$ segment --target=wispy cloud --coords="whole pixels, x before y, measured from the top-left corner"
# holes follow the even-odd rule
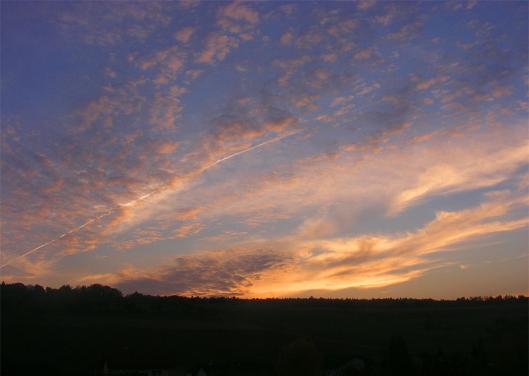
[[[286,238],[282,241],[250,245],[244,250],[231,250],[197,254],[175,259],[172,265],[166,266],[147,272],[138,270],[139,277],[128,272],[99,276],[87,276],[84,280],[97,281],[104,279],[109,280],[127,291],[161,292],[165,294],[271,296],[282,296],[302,293],[306,290],[339,290],[353,287],[360,288],[376,288],[403,282],[418,276],[440,265],[422,257],[433,252],[448,252],[451,246],[478,237],[522,228],[529,223],[527,218],[509,220],[508,215],[518,207],[527,207],[528,197],[514,195],[508,192],[496,192],[489,195],[489,199],[481,205],[460,211],[437,213],[436,218],[415,232],[384,235],[370,235],[348,238],[325,238],[308,241],[298,238]]]

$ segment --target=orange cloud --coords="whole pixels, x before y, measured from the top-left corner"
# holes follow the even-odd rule
[[[475,162],[470,153],[451,164],[436,163],[419,176],[416,185],[401,192],[393,201],[390,208],[390,213],[396,214],[414,202],[431,195],[474,189],[480,187],[495,185],[509,178],[518,168],[526,163],[529,157],[529,145],[525,143],[519,145],[514,145],[511,149],[494,151],[479,156],[480,167],[476,168]],[[457,151],[453,150],[456,155]]]
[[[249,297],[282,296],[301,294],[307,290],[334,291],[353,287],[360,288],[371,288],[387,286],[419,277],[427,271],[443,265],[443,261],[424,257],[434,252],[460,252],[455,245],[475,238],[500,232],[512,231],[529,225],[529,218],[509,219],[509,214],[520,207],[528,207],[529,197],[516,195],[510,192],[496,192],[488,196],[488,200],[482,204],[471,208],[452,212],[438,212],[435,219],[413,232],[381,235],[377,234],[354,237],[328,238],[305,240],[298,235],[286,237],[277,241],[262,241],[240,245],[237,249],[200,253],[177,258],[172,262],[150,270],[138,271],[138,275],[126,271],[100,276],[127,291],[159,292],[163,294],[204,295],[243,295]]]

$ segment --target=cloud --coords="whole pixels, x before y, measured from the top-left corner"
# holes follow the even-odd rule
[[[286,32],[280,37],[280,43],[283,45],[288,45],[292,43],[293,37],[294,39],[293,32],[290,30]]]
[[[368,60],[373,56],[374,52],[373,48],[365,48],[355,53],[353,56],[355,60]]]
[[[510,145],[513,134],[489,130],[484,133],[468,130],[464,136],[446,133],[418,144],[411,138],[408,142],[404,141],[397,147],[389,141],[401,134],[386,133],[368,143],[344,144],[336,151],[283,165],[278,169],[282,174],[254,173],[251,177],[245,174],[245,189],[241,189],[238,178],[217,183],[211,193],[207,186],[200,187],[201,197],[211,197],[206,215],[201,220],[218,217],[238,218],[259,216],[259,224],[281,222],[285,218],[296,218],[300,216],[307,219],[305,234],[334,231],[340,232],[351,230],[362,215],[374,216],[378,212],[382,218],[386,212],[394,216],[412,205],[418,205],[428,199],[460,192],[491,188],[501,182],[510,182],[524,165],[526,149],[524,144]],[[348,212],[336,221],[329,217],[311,219],[313,213],[331,206],[340,201]],[[412,200],[410,192],[419,193],[415,189],[415,182],[427,182],[425,176],[436,177],[426,189]],[[443,170],[455,172],[457,179],[435,174],[436,166],[442,166]],[[475,160],[482,160],[485,164],[475,165]],[[442,151],[450,148],[449,154]],[[320,184],[325,181],[333,184]],[[520,126],[517,131],[524,132]]]
[[[114,285],[126,292],[137,291],[154,294],[176,294],[192,296],[210,295],[225,295],[232,296],[241,294],[252,286],[252,280],[258,278],[262,271],[272,267],[277,268],[285,261],[281,255],[267,250],[260,250],[256,252],[251,252],[234,250],[223,252],[211,253],[195,256],[177,257],[168,266],[148,272],[139,271],[139,276],[135,275],[135,271],[126,271],[110,276],[104,276],[105,279],[110,278],[115,280]]]
[[[297,237],[287,237],[277,242],[262,242],[256,245],[247,245],[240,249],[201,253],[176,258],[172,263],[149,271],[121,272],[101,277],[127,292],[137,291],[158,294],[209,295],[280,296],[300,294],[307,290],[334,291],[353,287],[360,288],[371,288],[387,286],[419,277],[427,271],[443,265],[442,261],[425,257],[434,252],[448,252],[454,245],[482,236],[518,229],[528,225],[529,219],[509,219],[508,214],[520,207],[527,207],[529,198],[508,192],[490,193],[487,201],[475,207],[453,212],[438,212],[435,219],[413,232],[382,235],[367,235],[345,238],[326,238],[324,232],[320,239],[308,240]]]
[[[443,83],[449,80],[449,76],[438,76],[440,77],[436,77],[429,79],[423,80],[419,82],[418,82],[416,86],[417,90],[427,90],[429,89],[433,86]]]
[[[236,35],[238,40],[245,41],[254,40],[254,32],[259,22],[259,13],[250,7],[249,3],[245,3],[240,1],[233,1],[227,5],[219,7],[217,14],[217,25],[224,31]]]
[[[387,26],[392,21],[393,17],[393,15],[391,14],[385,14],[387,15],[383,15],[375,16],[374,18],[375,22],[376,22],[385,26]]]
[[[188,43],[192,36],[195,30],[193,27],[186,27],[181,29],[174,34],[175,39],[182,43]]]
[[[304,55],[299,57],[291,59],[277,59],[272,62],[273,65],[278,67],[284,71],[277,81],[280,86],[286,86],[289,80],[296,72],[299,69],[304,65],[310,62],[312,59],[309,55]]]
[[[176,230],[175,230],[173,234],[178,238],[182,238],[187,237],[191,235],[196,234],[201,231],[204,227],[204,226],[199,223],[190,223],[192,224],[188,224],[184,225]]]
[[[376,0],[361,0],[357,2],[357,8],[363,11],[367,10],[371,8],[376,4]]]
[[[181,96],[186,93],[186,89],[177,85],[173,85],[163,92],[157,92],[154,96],[152,104],[149,110],[149,120],[150,124],[153,129],[166,129],[170,130],[175,128],[183,108],[181,101]]]
[[[163,65],[162,69],[167,70],[172,73],[174,73],[180,69],[184,64],[184,58],[177,47],[171,47],[166,49],[158,51],[150,57],[142,60],[138,63],[139,68],[143,70],[149,69]]]
[[[432,262],[423,257],[433,252],[445,251],[454,245],[481,236],[523,228],[529,223],[529,219],[499,219],[518,206],[527,207],[527,197],[505,197],[501,193],[499,197],[494,197],[489,201],[477,207],[455,212],[439,212],[435,219],[417,231],[406,234],[364,236],[356,238],[344,238],[312,241],[301,246],[302,252],[296,258],[298,262],[280,282],[268,285],[262,277],[262,284],[255,287],[252,293],[258,296],[283,295],[290,293],[298,294],[303,290],[317,289],[322,290],[337,290],[351,287],[370,288],[386,286],[418,277],[426,271],[442,265],[442,261]]]
[[[204,135],[202,142],[208,149],[210,153],[216,153],[220,152],[225,153],[229,150],[228,145],[243,142],[247,146],[255,140],[259,138],[272,133],[277,134],[286,133],[296,129],[299,123],[298,119],[286,111],[271,105],[257,103],[245,108],[241,108],[238,104],[233,108],[226,108],[221,115],[213,119],[211,131]]]
[[[197,56],[196,62],[206,64],[212,64],[215,62],[224,60],[230,51],[238,46],[238,41],[233,37],[224,34],[214,33],[209,34],[206,40],[204,50]]]
[[[411,21],[407,24],[403,26],[397,31],[387,34],[387,39],[393,41],[406,42],[411,40],[418,36],[422,30],[425,22],[424,17],[419,17],[415,20]]]
[[[469,152],[465,157],[454,165],[439,163],[434,164],[418,177],[416,185],[405,190],[398,195],[390,206],[390,212],[393,216],[418,200],[430,196],[468,190],[495,185],[508,179],[521,167],[527,164],[529,156],[529,146],[526,142],[506,150],[496,151],[480,154],[480,167],[476,169],[475,160]]]
[[[315,102],[316,100],[320,98],[320,96],[316,94],[312,94],[308,93],[304,95],[292,98],[292,104],[297,108],[304,108],[310,111],[314,111],[318,109],[319,107]]]
[[[158,146],[157,151],[158,153],[163,154],[169,154],[173,153],[177,150],[178,146],[178,143],[172,142],[163,142]]]
[[[252,9],[246,4],[242,2],[238,1],[234,1],[229,4],[219,9],[219,16],[247,22],[247,23],[254,24],[258,23],[259,19],[258,13]]]

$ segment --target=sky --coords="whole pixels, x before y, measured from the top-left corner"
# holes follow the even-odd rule
[[[57,2],[1,2],[1,280],[46,286],[104,284],[129,292],[164,295],[266,297],[449,297],[528,293],[529,154],[528,135],[528,2],[487,1],[197,2],[175,2]]]

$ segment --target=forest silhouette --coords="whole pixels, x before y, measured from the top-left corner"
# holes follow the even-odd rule
[[[152,296],[135,293],[125,296],[117,289],[100,285],[75,287],[63,286],[58,289],[2,283],[0,292],[2,320],[1,341],[2,375],[235,375],[286,375],[290,376],[353,375],[526,375],[528,370],[528,298],[524,296],[475,297],[452,300],[412,299],[325,299],[321,298],[287,299],[245,299],[226,297],[210,297]]]

